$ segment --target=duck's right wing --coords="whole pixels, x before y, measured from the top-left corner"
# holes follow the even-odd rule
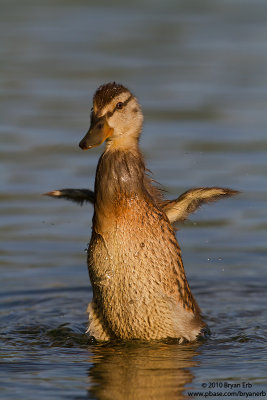
[[[81,205],[83,205],[84,202],[88,202],[94,204],[95,198],[94,192],[90,190],[86,189],[73,189],[68,188],[64,189],[56,190],[49,192],[43,194],[45,195],[56,198],[64,199],[72,201]]]

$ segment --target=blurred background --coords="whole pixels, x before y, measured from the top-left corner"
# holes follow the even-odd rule
[[[178,398],[187,394],[188,388],[199,389],[202,382],[225,380],[250,380],[257,389],[263,389],[266,323],[267,133],[267,3],[263,0],[142,1],[22,0],[1,0],[0,51],[1,109],[0,130],[1,190],[0,197],[1,231],[0,267],[1,277],[1,304],[0,312],[2,351],[2,398],[31,399],[46,398],[48,391],[50,398],[149,398],[153,385],[157,398]],[[193,346],[181,349],[164,347],[140,349],[119,347],[115,361],[112,350],[95,345],[89,346],[83,334],[87,324],[86,306],[91,297],[85,252],[91,231],[92,206],[80,207],[74,204],[41,196],[44,192],[65,187],[92,188],[97,162],[104,147],[83,152],[77,146],[89,126],[89,117],[93,93],[99,85],[111,81],[116,81],[125,85],[137,96],[143,108],[145,122],[140,146],[154,178],[163,185],[171,199],[192,187],[213,185],[233,188],[242,192],[239,196],[203,208],[178,230],[178,236],[190,285],[212,330],[212,338],[197,349]],[[113,376],[115,365],[129,368],[127,377]],[[137,377],[142,363],[145,379],[135,380],[130,371]],[[158,368],[163,380],[152,374]],[[136,393],[136,387],[143,388],[141,393]]]

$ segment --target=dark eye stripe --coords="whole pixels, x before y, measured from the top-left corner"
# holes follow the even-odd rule
[[[93,125],[97,124],[100,120],[104,120],[106,117],[109,118],[118,110],[115,105],[113,111],[109,111],[105,114],[103,116],[99,117],[92,111],[91,114],[91,125]],[[133,97],[133,95],[131,95],[123,102],[122,103],[122,108],[120,108],[120,110],[129,103],[129,102]]]
[[[120,110],[128,104],[129,102],[133,97],[133,95],[129,96],[124,102],[119,102],[122,103],[122,107],[121,105]],[[116,105],[113,110],[114,111],[108,111],[105,115],[105,116],[110,117],[118,110],[117,105]]]

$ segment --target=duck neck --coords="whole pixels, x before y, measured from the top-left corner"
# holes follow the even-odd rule
[[[147,193],[144,182],[145,176],[145,167],[143,159],[138,147],[127,150],[107,148],[100,158],[97,167],[95,183],[95,203],[94,226],[98,227],[97,231],[101,231],[106,230],[105,225],[114,220],[124,207],[128,205],[138,198],[147,198]]]
[[[99,160],[96,173],[95,186],[96,202],[101,201],[107,203],[112,203],[122,196],[127,197],[132,196],[132,194],[142,192],[144,187],[144,183],[145,165],[141,154],[138,148],[129,150],[113,149],[107,149],[102,155]]]

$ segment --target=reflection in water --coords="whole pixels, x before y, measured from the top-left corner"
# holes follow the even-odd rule
[[[90,387],[88,393],[88,398],[121,400],[126,399],[166,399],[170,400],[188,398],[182,395],[185,389],[185,385],[191,383],[194,377],[189,368],[199,365],[193,358],[197,354],[197,349],[198,345],[193,345],[161,344],[157,343],[155,344],[141,344],[107,345],[97,346],[93,348],[93,353],[91,361],[92,365],[89,372]]]

